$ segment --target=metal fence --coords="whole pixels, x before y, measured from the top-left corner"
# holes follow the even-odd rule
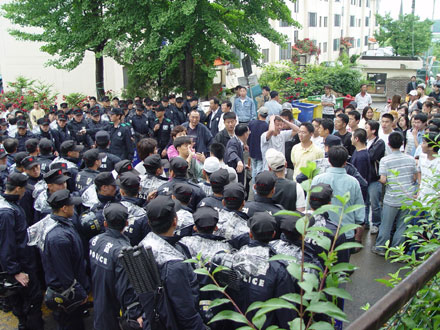
[[[397,328],[401,325],[406,323],[411,320],[405,320],[405,313],[410,305],[409,302],[413,301],[418,291],[422,289],[431,279],[435,279],[424,293],[424,296],[429,294],[431,287],[439,284],[440,280],[434,277],[440,270],[440,248],[435,253],[381,299],[377,302],[368,310],[346,328],[346,330],[373,330],[380,329],[387,323],[386,329]],[[424,313],[424,307],[418,309],[417,313]],[[413,315],[413,318],[416,319],[417,315]],[[418,327],[421,325],[415,325]]]

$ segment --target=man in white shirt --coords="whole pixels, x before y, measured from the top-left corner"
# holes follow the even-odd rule
[[[435,177],[439,175],[440,171],[440,158],[436,157],[438,154],[439,148],[438,144],[440,140],[437,133],[432,132],[425,136],[421,145],[422,152],[419,158],[418,167],[417,165],[418,175],[419,190],[417,197],[420,202],[426,206],[430,200],[434,198],[439,199],[439,194],[434,185],[436,181]]]
[[[370,94],[367,93],[367,86],[366,84],[362,84],[361,87],[361,92],[356,95],[355,100],[357,106],[356,110],[362,114],[363,110],[366,106],[370,106],[372,103],[372,99],[370,95]]]
[[[385,155],[387,155],[391,153],[391,149],[388,145],[388,138],[389,136],[393,131],[392,125],[394,120],[393,116],[389,113],[384,113],[381,119],[381,128],[379,131],[379,138],[383,140],[385,144],[386,148],[385,149]]]
[[[320,135],[320,126],[322,122],[322,119],[320,118],[315,118],[312,120],[312,124],[314,127],[314,132],[312,136],[311,140],[313,143],[315,145],[323,150],[324,150],[324,137]]]
[[[269,129],[261,135],[260,141],[262,156],[263,154],[263,170],[268,170],[267,160],[265,156],[266,152],[270,147],[285,154],[285,142],[289,140],[298,133],[299,127],[296,125],[287,121],[281,117],[272,115],[269,121]],[[282,130],[283,126],[284,122],[291,130]]]
[[[420,102],[423,104],[428,98],[427,94],[426,96],[425,93],[425,85],[423,84],[419,84],[417,87],[417,91],[420,96],[418,100]]]

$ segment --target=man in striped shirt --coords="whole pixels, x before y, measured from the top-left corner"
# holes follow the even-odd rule
[[[386,188],[383,203],[382,221],[380,225],[375,247],[372,248],[372,252],[381,255],[385,255],[385,250],[383,247],[389,239],[390,241],[390,246],[399,246],[404,240],[403,234],[406,228],[405,218],[409,211],[400,209],[406,203],[412,203],[409,199],[413,197],[414,191],[414,184],[417,178],[417,170],[416,163],[414,158],[401,152],[400,149],[403,143],[403,135],[399,132],[392,132],[388,138],[388,144],[392,152],[380,160],[379,171],[380,178],[379,182],[386,184]],[[395,221],[396,229],[392,238],[391,233]]]

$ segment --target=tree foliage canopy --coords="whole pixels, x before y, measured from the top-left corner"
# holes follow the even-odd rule
[[[420,21],[419,17],[411,14],[400,16],[398,20],[393,20],[389,14],[384,15],[386,16],[376,15],[377,21],[380,27],[379,30],[375,33],[375,37],[381,46],[392,46],[396,54],[403,56],[419,55],[426,51],[431,46],[432,34],[431,27],[433,22],[429,20]],[[413,32],[414,34],[414,53],[412,48]]]
[[[104,55],[113,57],[117,62],[127,67],[135,87],[150,87],[164,91],[175,89],[194,89],[202,93],[208,91],[214,75],[213,62],[218,57],[230,61],[238,61],[232,51],[233,47],[250,56],[256,62],[262,56],[253,36],[260,35],[277,44],[283,44],[287,38],[271,26],[271,20],[282,20],[293,26],[300,26],[291,17],[287,4],[288,0],[254,0],[250,1],[236,0],[161,0],[157,1],[141,0],[86,0],[82,1],[42,0],[14,0],[2,6],[4,16],[21,27],[39,28],[35,31],[16,29],[9,32],[18,39],[43,42],[42,50],[56,57],[48,63],[59,68],[73,69],[81,63],[87,50],[94,52],[98,58]]]

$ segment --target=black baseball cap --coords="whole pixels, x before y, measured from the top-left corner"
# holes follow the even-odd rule
[[[4,148],[0,148],[0,159],[1,159],[7,156],[7,153],[5,149]]]
[[[259,234],[271,232],[275,231],[277,226],[277,223],[274,217],[267,212],[256,212],[248,221],[247,223],[249,228],[251,232],[255,234]]]
[[[75,108],[74,110],[73,108],[73,114],[76,115],[83,115],[83,111],[79,108]]]
[[[269,194],[274,187],[275,185],[275,177],[273,173],[274,172],[264,171],[258,174],[255,179],[255,188],[257,193],[260,194],[265,195]]]
[[[22,166],[22,162],[24,158],[25,158],[30,155],[29,154],[28,152],[22,151],[24,152],[19,152],[15,153],[14,158],[14,160],[17,166]]]
[[[38,145],[40,149],[47,150],[54,147],[52,141],[46,138],[42,138],[39,142],[39,144]]]
[[[116,163],[114,168],[116,172],[120,175],[126,172],[132,172],[136,174],[140,174],[135,170],[134,170],[133,166],[130,160],[124,159],[126,160],[122,160],[117,163]]]
[[[103,210],[104,219],[109,223],[112,224],[113,222],[126,221],[128,218],[128,210],[125,206],[120,203],[111,203],[107,205],[109,206],[105,206]]]
[[[27,156],[21,161],[21,165],[27,170],[29,170],[36,165],[40,164],[39,163],[36,158],[37,157],[31,156]]]
[[[203,228],[208,227],[212,227],[217,225],[219,218],[219,216],[218,211],[211,207],[205,206],[197,208],[193,215],[194,221],[194,222],[197,226]]]
[[[121,174],[117,180],[116,179],[116,184],[125,190],[135,190],[139,189],[140,184],[140,180],[139,176],[129,171]]]
[[[110,100],[111,99],[107,96],[103,96],[101,99],[101,102],[109,102]]]
[[[100,130],[102,131],[98,131],[95,135],[95,141],[99,144],[107,144],[110,140],[110,136],[108,132],[106,131]]]
[[[69,105],[65,102],[64,102],[60,104],[60,107],[63,108],[67,108],[68,106]]]
[[[64,206],[71,205],[78,205],[82,203],[82,201],[81,197],[75,197],[71,196],[69,190],[65,189],[62,189],[57,191],[50,195],[48,199],[47,200],[48,204],[54,209],[58,209]]]
[[[188,204],[192,196],[193,192],[192,188],[188,184],[182,183],[178,183],[173,186],[173,190],[172,194],[181,202],[187,204]]]
[[[101,113],[99,109],[100,108],[94,107],[90,112],[92,117],[93,117],[101,115]]]
[[[8,176],[7,181],[8,184],[13,186],[14,187],[24,187],[27,189],[33,189],[33,186],[29,184],[28,183],[28,176],[24,175],[23,174],[14,172],[15,173],[12,173]]]
[[[245,190],[244,186],[240,183],[231,183],[227,185],[226,185],[223,192],[223,198],[228,202],[241,204],[244,201],[245,197]]]
[[[150,223],[159,221],[168,220],[175,215],[175,204],[170,196],[160,195],[148,203],[147,208],[147,216]]]
[[[55,169],[60,169],[65,173],[69,172],[69,170],[67,164],[68,163],[62,162],[57,162],[55,163],[51,163],[49,166],[49,168],[50,170]]]
[[[219,186],[223,187],[229,184],[229,172],[225,169],[219,169],[211,174],[209,178],[209,180],[211,184],[211,186]]]
[[[39,140],[35,138],[30,138],[32,139],[28,139],[25,143],[25,146],[26,150],[31,151],[29,152],[36,151],[37,148],[39,143]],[[30,149],[32,150],[29,150]]]
[[[170,162],[170,169],[177,173],[186,174],[188,169],[188,164],[186,160],[181,157],[177,156],[179,157],[174,157]]]
[[[58,109],[57,105],[53,105],[49,107],[49,113],[55,113],[59,110]]]
[[[43,176],[43,177],[47,184],[61,184],[69,180],[69,176],[66,176],[61,168],[57,168],[59,169],[52,169]]]
[[[100,173],[95,177],[94,182],[96,186],[100,187],[104,185],[112,185],[116,186],[116,181],[112,173],[110,172],[104,172]]]
[[[297,232],[296,225],[297,221],[303,217],[304,216],[302,213],[298,212],[301,216],[293,215],[285,215],[285,214],[278,216],[279,218],[280,225],[280,229],[283,230],[294,233],[298,234],[298,230]],[[301,233],[300,233],[299,234],[303,234]]]
[[[327,136],[324,142],[324,145],[329,147],[333,146],[337,146],[342,145],[342,140],[337,136],[331,134]]]
[[[83,151],[84,147],[83,145],[77,145],[74,140],[67,140],[62,143],[60,147],[60,153],[64,155],[65,155],[69,152],[75,151],[79,152]]]
[[[154,172],[159,168],[163,167],[165,165],[166,161],[167,160],[161,159],[161,158],[159,154],[154,154],[145,158],[143,164],[146,170],[149,171]]]
[[[21,119],[17,121],[17,128],[27,128],[27,124],[26,120]]]
[[[83,159],[87,161],[96,161],[100,159],[102,159],[106,157],[106,155],[105,153],[101,153],[97,150],[99,149],[88,149],[83,155]]]
[[[313,186],[312,187],[312,191],[310,194],[310,200],[315,201],[319,201],[326,202],[330,201],[333,195],[333,190],[329,184],[321,183],[320,183]],[[321,187],[319,188],[316,187]],[[313,188],[318,188],[316,189]]]
[[[48,118],[44,117],[41,118],[40,118],[37,120],[37,124],[40,125],[48,125],[50,124],[50,120]]]
[[[112,108],[110,112],[111,114],[122,115],[124,114],[122,109],[120,108]]]
[[[0,118],[0,126],[8,126],[8,122],[7,122],[6,118]]]
[[[67,121],[68,119],[68,115],[65,113],[59,113],[57,116],[58,120]]]

